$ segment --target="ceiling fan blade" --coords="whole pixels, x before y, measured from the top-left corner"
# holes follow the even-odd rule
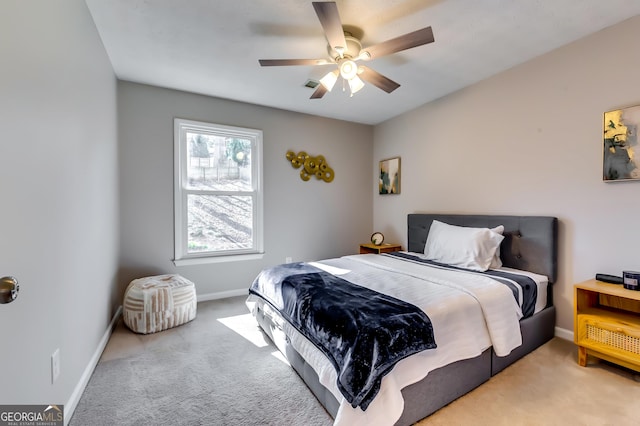
[[[332,62],[328,60],[324,59],[260,59],[259,62],[261,66],[282,66],[305,65],[310,65],[310,66],[331,64]]]
[[[360,56],[364,59],[372,59],[377,58],[411,48],[434,42],[433,32],[431,27],[428,27],[415,31],[381,43],[376,45],[370,46],[364,49]],[[367,51],[369,58],[366,54],[362,54]]]
[[[320,83],[314,92],[311,96],[310,99],[319,99],[323,97],[328,91],[326,87],[325,89],[325,86],[321,84]]]
[[[397,83],[374,70],[365,66],[359,66],[358,71],[358,76],[364,80],[372,84],[388,93],[390,93],[401,86]]]
[[[338,51],[336,48],[340,48],[344,51],[346,48],[346,41],[344,36],[344,32],[338,10],[337,6],[335,2],[312,2],[314,8],[324,30],[328,42],[331,47]]]

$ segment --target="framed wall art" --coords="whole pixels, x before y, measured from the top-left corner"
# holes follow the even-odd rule
[[[393,158],[382,160],[379,164],[379,194],[399,194],[400,190],[401,168],[400,157]]]
[[[603,175],[603,180],[606,182],[626,180],[636,180],[640,179],[640,159],[637,157],[640,152],[638,145],[637,132],[640,125],[640,106],[634,106],[628,108],[605,112],[604,116]]]

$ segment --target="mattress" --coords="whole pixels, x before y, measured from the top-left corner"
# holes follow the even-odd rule
[[[431,371],[457,361],[476,357],[491,346],[499,356],[507,355],[522,343],[519,322],[523,312],[510,289],[490,278],[462,271],[452,271],[407,261],[393,256],[364,254],[310,263],[314,266],[341,277],[351,282],[412,303],[426,312],[433,324],[437,348],[413,355],[400,361],[391,372],[383,378],[380,391],[366,411],[350,406],[336,387],[336,371],[324,354],[293,327],[281,318],[278,313],[258,297],[251,295],[246,303],[253,312],[258,305],[279,329],[274,331],[276,345],[282,346],[288,341],[314,370],[322,383],[341,404],[334,421],[336,425],[391,425],[401,416],[404,406],[401,392],[403,388],[424,378]],[[539,288],[536,304],[537,309],[546,305],[546,278],[539,275],[502,267],[514,273],[530,276]]]

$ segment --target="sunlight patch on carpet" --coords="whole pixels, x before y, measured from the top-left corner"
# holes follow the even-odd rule
[[[258,347],[264,347],[268,346],[268,342],[266,341],[255,320],[251,314],[244,314],[223,318],[219,318],[216,320],[224,325]]]
[[[288,366],[291,366],[287,359],[284,357],[280,351],[275,351],[270,354],[273,356],[284,363]]]

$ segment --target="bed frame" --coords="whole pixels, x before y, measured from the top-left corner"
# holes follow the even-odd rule
[[[432,371],[423,380],[404,388],[402,392],[405,402],[404,412],[395,425],[410,425],[424,418],[485,382],[491,377],[554,337],[556,311],[553,305],[552,286],[557,277],[557,246],[558,224],[557,218],[544,216],[457,215],[453,214],[408,214],[408,251],[422,252],[433,220],[438,220],[452,225],[490,228],[503,225],[505,237],[501,245],[501,258],[504,266],[533,272],[547,276],[549,280],[547,308],[521,321],[523,344],[505,357],[497,357],[490,347],[478,357],[460,361]],[[284,343],[284,354],[290,363],[324,407],[335,418],[340,402],[321,384],[315,372],[289,343]],[[259,310],[256,317],[262,329],[273,341],[272,326],[268,318]]]

